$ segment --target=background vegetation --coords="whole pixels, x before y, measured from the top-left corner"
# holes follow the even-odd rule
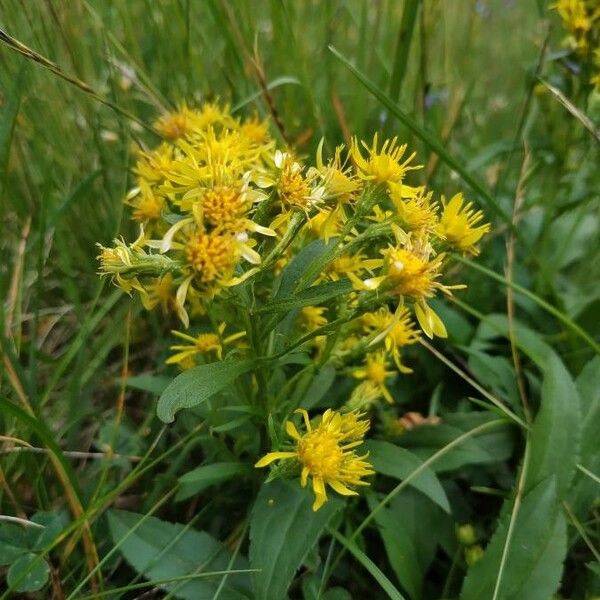
[[[5,597],[20,589],[44,598],[112,597],[162,597],[154,581],[197,573],[212,554],[204,530],[237,553],[247,554],[250,504],[232,476],[207,482],[182,499],[180,477],[207,459],[207,448],[234,446],[236,433],[217,427],[200,431],[198,416],[182,413],[175,426],[164,426],[156,417],[157,395],[177,372],[164,366],[171,324],[98,279],[95,242],[108,243],[120,232],[133,239],[121,200],[130,185],[130,157],[134,141],[155,142],[144,126],[185,99],[191,104],[218,97],[239,111],[274,116],[277,135],[311,157],[322,136],[330,146],[378,130],[411,143],[426,166],[424,177],[437,190],[462,190],[484,209],[494,226],[473,266],[458,266],[469,287],[454,300],[435,305],[449,328],[450,339],[410,351],[416,375],[399,377],[394,389],[399,415],[410,410],[441,416],[441,426],[414,428],[398,438],[399,444],[430,463],[452,505],[450,515],[412,486],[402,490],[377,524],[362,535],[350,553],[339,555],[344,544],[330,531],[308,555],[292,548],[293,531],[268,552],[288,552],[301,568],[288,593],[297,598],[524,598],[590,598],[600,595],[598,495],[600,396],[599,245],[598,95],[578,79],[577,61],[559,46],[564,35],[557,17],[544,1],[274,1],[179,0],[115,2],[0,1],[0,217],[1,350],[0,407],[0,514],[34,522],[26,527],[0,516],[0,545]],[[509,406],[529,425],[528,433],[509,425],[454,447],[459,436],[493,418],[492,398]],[[236,598],[222,574],[205,597]],[[168,587],[174,597],[204,598],[191,583]],[[150,515],[141,531],[122,540],[132,524],[129,511]],[[159,554],[175,538],[143,578],[134,557]],[[379,541],[377,528],[395,533]],[[226,560],[211,571],[232,569]]]

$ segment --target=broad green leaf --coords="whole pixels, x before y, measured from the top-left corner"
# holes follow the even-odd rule
[[[283,600],[296,571],[301,565],[306,555],[316,544],[324,528],[343,503],[333,496],[321,509],[316,512],[312,510],[313,497],[309,489],[302,489],[297,481],[278,480],[263,484],[257,498],[252,512],[250,528],[250,563],[252,568],[261,569],[253,577],[256,600]]]
[[[30,546],[28,542],[27,534],[24,527],[18,525],[10,522],[0,521],[0,565],[6,565],[10,564],[29,549]]]
[[[346,279],[342,280],[329,282],[307,288],[289,298],[277,299],[267,303],[255,311],[258,313],[267,313],[271,314],[276,313],[287,312],[297,308],[308,306],[319,305],[334,298],[338,298],[352,291],[353,288],[351,280]]]
[[[493,356],[484,352],[468,349],[467,350],[469,357],[468,363],[470,371],[475,377],[479,381],[485,382],[486,385],[495,395],[507,400],[514,406],[520,402],[516,377],[513,365],[506,356]]]
[[[515,340],[517,347],[543,370],[551,357],[557,358],[556,352],[542,338],[539,333],[529,328],[516,319],[513,325]],[[509,339],[509,326],[507,317],[503,314],[489,314],[480,324],[477,330],[473,343],[473,347],[477,349],[481,342],[486,343],[500,336]]]
[[[413,600],[421,599],[424,576],[434,557],[440,534],[443,528],[443,520],[452,521],[438,507],[423,498],[422,493],[412,490],[405,490],[403,493],[393,498],[389,505],[378,511],[375,519],[391,566],[399,582]],[[375,494],[369,494],[368,500],[371,511],[379,504],[381,497]]]
[[[192,529],[181,524],[162,521],[157,518],[120,510],[111,510],[108,514],[108,521],[112,539],[129,564],[139,573],[150,580],[161,580],[206,572],[248,568],[246,560],[239,556],[229,568],[231,556],[229,552],[221,543],[205,532]],[[187,600],[212,600],[221,579],[216,577],[212,578],[190,580],[184,583],[166,584],[159,587],[171,592],[175,597]],[[227,578],[222,597],[234,600],[250,599],[249,578],[244,574],[232,574]]]
[[[566,550],[564,535],[564,520],[558,504],[556,481],[555,477],[550,477],[541,482],[524,497],[512,525],[512,538],[507,541],[514,499],[508,500],[503,508],[500,522],[483,556],[469,571],[463,585],[461,600],[480,600],[484,599],[505,600],[548,600],[557,589]]]
[[[50,544],[55,541],[68,526],[70,522],[69,515],[65,509],[57,512],[53,511],[41,511],[35,514],[30,520],[43,526],[43,529],[37,528],[30,528],[28,531],[28,537],[31,542],[31,548],[35,551],[41,551]]]
[[[581,426],[581,462],[585,465],[595,455],[600,454],[600,447],[598,443],[598,437],[600,430],[600,357],[597,356],[586,365],[576,380],[576,385],[580,399],[582,417]]]
[[[382,589],[391,600],[405,600],[403,595],[396,589],[392,583],[375,563],[352,541],[346,538],[336,531],[331,532],[334,536],[374,578]]]
[[[312,381],[306,392],[300,406],[306,409],[312,409],[318,405],[329,390],[335,379],[336,375],[336,368],[331,364],[325,364],[318,372]]]
[[[322,240],[316,240],[301,249],[284,269],[281,274],[279,286],[276,293],[275,298],[279,300],[283,298],[289,297],[300,282],[308,266],[325,252],[333,242],[327,244]]]
[[[385,441],[368,440],[365,444],[365,449],[369,451],[369,461],[373,466],[376,472],[399,480],[403,480],[423,464],[422,459],[405,449]],[[426,468],[410,481],[410,485],[422,492],[447,513],[452,512],[445,492],[439,480],[431,469]]]
[[[511,457],[514,447],[514,431],[508,423],[505,427],[498,427],[475,438],[468,439],[434,462],[431,467],[434,472],[439,473],[457,470],[466,465],[481,465],[498,463]],[[455,413],[446,417],[445,422],[435,426],[423,425],[403,433],[401,439],[404,446],[424,461],[446,445],[462,435],[467,431],[494,418],[494,416],[486,413]]]
[[[50,570],[47,562],[36,554],[30,552],[23,555],[12,564],[7,574],[7,582],[12,591],[19,593],[28,592],[33,592],[39,590],[45,585],[49,578]]]
[[[598,433],[600,429],[600,357],[595,357],[582,370],[576,381],[576,386],[579,394],[581,406],[581,442],[580,463],[589,471],[600,476],[600,446],[598,442]],[[600,486],[588,475],[578,470],[569,497],[569,501],[574,512],[583,518],[589,511],[592,504],[598,496]]]
[[[158,417],[164,422],[169,423],[174,421],[175,413],[180,409],[193,407],[205,402],[212,396],[229,386],[238,376],[251,370],[255,365],[255,360],[241,360],[237,361],[216,362],[198,366],[184,372],[175,378],[164,391],[159,400],[157,410]]]
[[[531,451],[526,489],[530,490],[542,481],[553,475],[556,477],[557,492],[559,499],[563,498],[574,475],[579,455],[580,432],[579,401],[577,390],[567,370],[558,358],[552,357],[547,362],[541,394],[541,405],[531,431]]]
[[[168,386],[172,380],[169,377],[153,375],[149,373],[145,373],[135,376],[128,377],[125,382],[128,387],[158,395],[162,394]]]
[[[196,494],[213,485],[219,484],[234,478],[248,473],[248,466],[241,463],[233,462],[220,462],[200,466],[185,474],[179,478],[180,487],[176,496],[176,500],[184,500]]]

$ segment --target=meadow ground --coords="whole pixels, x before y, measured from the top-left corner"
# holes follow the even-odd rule
[[[260,1],[200,0],[128,1],[0,0],[0,354],[0,598],[180,598],[345,600],[350,598],[584,600],[600,597],[600,253],[600,6],[596,0],[404,0]],[[459,193],[484,215],[450,214],[448,200]],[[403,156],[380,144],[394,137],[409,147]],[[162,115],[188,109],[197,112],[157,122]],[[240,197],[240,208],[209,203]],[[344,143],[340,162],[323,163]],[[467,285],[446,296],[443,286]],[[137,247],[140,223],[148,234]]]

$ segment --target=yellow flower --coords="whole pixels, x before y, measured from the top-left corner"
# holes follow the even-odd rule
[[[323,186],[317,185],[317,177],[315,172],[306,173],[304,167],[289,154],[277,150],[273,157],[273,169],[271,173],[263,172],[253,175],[254,182],[262,189],[272,188],[276,191],[281,207],[281,213],[269,224],[272,229],[280,230],[286,227],[294,210],[301,210],[308,214],[311,209],[318,206],[322,203],[324,192]]]
[[[313,331],[327,324],[327,319],[324,315],[327,309],[323,307],[307,306],[300,309],[300,320],[304,328],[308,331]]]
[[[215,103],[206,103],[199,109],[189,109],[186,104],[182,102],[177,111],[167,113],[158,118],[154,125],[155,129],[162,135],[170,140],[176,140],[202,131],[212,127],[218,126],[226,128],[235,128],[237,124],[236,120],[231,116],[228,104],[222,107]]]
[[[405,306],[399,306],[395,313],[391,313],[387,307],[382,307],[375,312],[370,313],[366,313],[359,318],[364,330],[368,333],[373,333],[378,332],[378,334],[371,343],[372,346],[383,339],[386,349],[392,356],[399,371],[403,373],[412,373],[411,369],[402,364],[400,348],[414,344],[419,340],[419,333],[412,322],[409,309]]]
[[[593,26],[593,22],[600,17],[600,6],[595,7],[593,3],[588,3],[584,0],[558,0],[555,4],[549,7],[557,10],[563,22],[565,29],[571,34],[567,41],[569,45],[582,54],[586,54],[589,48],[589,43],[588,36]]]
[[[443,210],[437,230],[438,235],[445,239],[447,243],[465,254],[478,255],[477,243],[490,229],[490,223],[476,225],[484,218],[481,210],[475,211],[472,207],[472,203],[466,203],[460,192],[452,197],[448,203],[442,195]]]
[[[137,176],[140,181],[144,181],[148,183],[156,183],[163,180],[166,172],[172,167],[174,159],[174,147],[168,143],[162,143],[159,147],[152,151],[146,152],[138,152],[136,164],[133,171]]]
[[[334,208],[320,211],[313,217],[309,220],[307,226],[318,238],[323,239],[326,243],[330,239],[339,235],[346,220],[346,216],[343,210],[339,205]]]
[[[140,179],[138,187],[131,190],[125,198],[125,202],[133,207],[133,219],[145,224],[159,220],[166,202],[165,198],[161,195],[144,179]]]
[[[323,314],[328,310],[325,307],[308,306],[302,308],[300,311],[299,318],[302,328],[308,333],[312,332],[328,323],[327,317]],[[320,350],[324,347],[326,340],[326,336],[320,335],[311,339],[310,342]]]
[[[144,297],[147,292],[139,281],[139,277],[157,277],[169,272],[178,270],[181,266],[179,262],[161,254],[149,254],[143,249],[147,241],[142,227],[139,236],[132,244],[127,244],[123,240],[115,239],[114,246],[110,248],[97,244],[101,251],[97,258],[100,262],[100,276],[110,276],[115,284],[129,294],[135,289]]]
[[[158,118],[154,124],[155,129],[166,138],[170,140],[175,140],[189,134],[194,126],[194,112],[183,103],[177,111],[164,114]]]
[[[260,146],[265,146],[271,143],[268,120],[261,121],[257,118],[251,118],[244,121],[239,127],[239,131],[242,137],[249,141],[251,143]]]
[[[293,422],[287,420],[286,431],[295,443],[295,449],[268,453],[255,464],[256,468],[264,467],[278,460],[292,459],[297,460],[301,468],[300,480],[302,487],[306,487],[309,477],[312,479],[312,486],[315,496],[312,510],[317,511],[327,500],[326,485],[330,486],[335,491],[343,496],[357,495],[354,487],[369,484],[361,479],[375,473],[366,459],[368,455],[358,456],[353,449],[361,444],[370,422],[363,420],[363,415],[356,411],[344,414],[328,409],[322,416],[317,426],[313,428],[306,411],[302,409],[295,411],[303,416],[306,433],[300,434]]]
[[[156,279],[149,283],[145,283],[144,287],[146,294],[141,297],[143,305],[147,310],[151,310],[160,305],[164,313],[167,312],[171,303],[174,299],[175,286],[173,277],[171,273],[166,273],[165,275]]]
[[[379,184],[400,183],[408,171],[422,168],[422,165],[410,165],[417,153],[412,154],[402,162],[401,161],[407,149],[407,145],[398,145],[397,137],[385,140],[378,150],[378,135],[375,133],[371,147],[361,140],[361,144],[368,154],[364,157],[356,138],[352,139],[351,156],[357,167],[359,177]]]
[[[343,145],[336,147],[334,156],[326,165],[323,160],[323,151],[324,139],[322,139],[318,146],[316,156],[316,170],[323,183],[326,197],[336,199],[338,203],[342,204],[350,201],[355,198],[360,191],[362,187],[361,181],[356,176],[353,171],[352,166],[348,164],[348,157],[343,161],[341,155],[344,148]]]
[[[337,257],[327,265],[323,273],[324,276],[334,281],[346,278],[352,275],[357,278],[363,271],[371,271],[373,265],[377,266],[381,261],[378,259],[368,259],[360,252],[356,254],[343,254]]]
[[[346,405],[350,410],[367,410],[377,403],[382,396],[381,389],[380,387],[369,380],[364,380],[353,390],[349,399]]]
[[[368,381],[379,390],[381,394],[390,404],[394,403],[393,397],[385,385],[386,380],[395,375],[395,371],[388,371],[388,362],[385,352],[381,352],[371,353],[366,355],[366,362],[365,366],[354,370],[353,375],[355,378]]]
[[[172,331],[173,335],[189,343],[172,345],[170,349],[177,352],[166,360],[166,364],[179,364],[182,369],[189,368],[195,364],[194,357],[199,354],[209,357],[213,352],[218,360],[222,360],[223,346],[230,344],[246,335],[244,331],[233,334],[223,338],[223,334],[226,327],[226,323],[221,323],[218,328],[217,333],[200,333],[196,337],[177,331]]]
[[[383,250],[385,281],[396,294],[416,300],[427,298],[433,296],[436,289],[443,285],[435,281],[441,274],[443,255],[431,256],[432,251],[427,242],[418,239],[416,243],[407,243],[403,246],[391,246]]]
[[[431,201],[432,192],[427,192],[426,187],[413,187],[400,184],[391,183],[389,186],[389,195],[403,228],[408,231],[434,231],[438,222],[437,209],[437,205]]]

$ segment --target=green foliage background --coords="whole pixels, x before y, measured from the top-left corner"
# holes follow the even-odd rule
[[[0,405],[0,513],[34,522],[26,527],[0,518],[0,553],[4,596],[41,588],[36,597],[95,597],[134,598],[153,586],[181,598],[283,598],[325,599],[370,598],[592,598],[600,594],[599,555],[600,395],[600,306],[598,126],[600,99],[577,79],[572,57],[560,48],[561,25],[545,1],[273,1],[181,0],[114,2],[1,0],[0,5],[0,217],[1,350]],[[211,419],[206,406],[179,413],[175,425],[166,427],[156,416],[158,397],[176,373],[162,366],[168,352],[168,325],[98,279],[95,242],[108,243],[120,232],[132,239],[121,199],[128,188],[132,140],[154,140],[143,126],[184,99],[191,104],[218,98],[240,111],[277,115],[280,137],[311,157],[321,136],[331,148],[351,134],[367,137],[376,129],[412,144],[434,189],[464,192],[484,209],[494,225],[475,264],[458,266],[469,287],[453,301],[435,305],[449,328],[449,341],[435,343],[436,355],[420,346],[409,355],[416,374],[399,378],[394,389],[400,409],[441,415],[441,426],[416,428],[373,452],[381,476],[367,500],[346,509],[334,502],[315,518],[298,488],[279,481],[261,489],[263,473],[243,470],[235,450],[248,432],[228,420]],[[489,398],[507,405],[527,426],[508,425]],[[477,541],[463,544],[454,528],[472,523]],[[555,87],[576,106],[570,113],[543,82]],[[480,545],[483,557],[469,568],[468,549]],[[27,47],[60,68],[38,63]]]

